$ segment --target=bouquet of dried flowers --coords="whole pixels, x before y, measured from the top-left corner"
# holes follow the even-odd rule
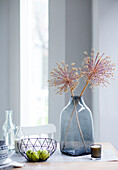
[[[96,56],[94,55],[94,51],[93,49],[90,56],[88,56],[86,51],[84,54],[85,54],[85,57],[82,62],[82,68],[79,68],[75,67],[75,63],[72,63],[70,67],[62,62],[59,65],[57,62],[57,68],[53,68],[53,69],[50,73],[52,78],[48,81],[50,86],[55,86],[58,94],[62,94],[70,90],[72,97],[74,97],[74,93],[73,92],[77,87],[79,84],[79,80],[80,78],[84,78],[85,82],[85,85],[83,89],[80,94],[80,98],[82,96],[89,83],[90,85],[90,87],[96,87],[100,85],[104,86],[108,86],[106,85],[109,84],[109,80],[110,78],[113,79],[115,67],[115,64],[112,63],[109,56],[105,56],[104,58],[104,52],[101,56],[99,52],[98,52]],[[66,141],[67,135],[72,117],[75,111],[78,126],[80,133],[85,149],[87,149],[86,148],[83,136],[80,125],[79,120],[77,115],[76,106],[78,104],[79,100],[78,99],[77,103],[74,103],[74,109],[70,117],[67,128],[65,137],[65,141]]]

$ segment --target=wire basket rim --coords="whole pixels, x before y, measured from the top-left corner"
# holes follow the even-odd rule
[[[57,147],[57,141],[56,140],[52,138],[49,138],[45,137],[47,138],[43,137],[44,138],[38,137],[33,137],[35,138],[31,137],[27,137],[29,138],[24,138],[17,141],[17,146],[18,150],[22,156],[23,156],[29,161],[30,161],[27,156],[26,153],[28,145],[28,143],[24,144],[26,143],[20,143],[25,141],[29,142],[28,141],[32,142],[29,140],[36,140],[36,142],[35,143],[38,141],[40,146],[35,146],[35,144],[34,145],[31,143],[32,144],[31,148],[34,148],[36,151],[35,147],[45,148],[44,147],[46,146],[43,146],[43,145],[45,142],[46,141],[47,142],[47,139],[50,143],[49,144],[47,143],[46,149],[48,148],[48,150],[50,154],[50,156],[56,151]],[[25,151],[21,150],[22,145],[24,145],[24,146],[26,150]],[[44,139],[44,141],[42,145],[41,145],[40,140],[42,140],[43,141]],[[50,148],[50,144],[52,144],[53,141],[53,146],[54,147]]]

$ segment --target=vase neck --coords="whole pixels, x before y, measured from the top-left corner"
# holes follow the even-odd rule
[[[5,123],[9,126],[13,126],[12,117],[12,111],[6,111],[6,118]]]
[[[83,96],[71,96],[70,101],[71,103],[74,99],[75,104],[77,102],[81,104],[84,104]]]

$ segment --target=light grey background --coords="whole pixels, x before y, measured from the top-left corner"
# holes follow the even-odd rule
[[[100,87],[100,113],[100,139],[103,141],[108,142],[108,141],[112,143],[118,150],[118,130],[117,132],[118,126],[118,98],[117,100],[118,92],[118,1],[116,0],[100,0],[99,7],[99,49],[104,52],[108,55],[111,56],[111,60],[116,64],[115,79],[115,80],[110,81],[111,85],[107,87],[109,88],[104,88]]]
[[[84,57],[83,52],[86,51],[90,52],[90,48],[95,48],[95,50],[105,51],[109,55],[111,55],[114,61],[118,66],[117,50],[118,32],[117,34],[118,26],[118,1],[116,0],[49,0],[49,58],[49,71],[54,67],[56,62],[64,61],[68,64],[75,62],[79,66],[82,59]],[[0,0],[0,137],[1,135],[1,128],[4,122],[5,118],[4,114],[6,109],[12,109],[14,114],[13,120],[16,125],[20,124],[20,17],[19,13],[20,9],[20,0]],[[118,126],[117,122],[118,118],[117,109],[117,84],[118,80],[116,71],[116,80],[111,82],[111,86],[108,88],[102,88],[95,90],[92,93],[88,86],[84,94],[84,98],[86,103],[92,110],[94,119],[95,135],[95,140],[98,141],[99,139],[104,142],[112,142],[112,144],[118,148],[118,144],[117,143],[118,139],[117,130]],[[59,119],[60,113],[62,109],[69,100],[70,94],[59,96],[54,93],[53,89],[49,88],[49,122],[56,124],[57,128],[57,137],[59,133]],[[79,94],[84,85],[85,82],[82,81],[78,89],[74,94]]]
[[[2,136],[1,131],[2,126],[5,120],[5,110],[13,110],[14,118],[13,116],[13,120],[17,126],[20,122],[20,40],[20,15],[19,13],[20,9],[20,5],[19,0],[0,0],[0,137]]]

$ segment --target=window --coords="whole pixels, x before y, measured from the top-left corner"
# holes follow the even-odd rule
[[[21,124],[22,126],[26,125],[33,126],[31,125],[36,125],[47,124],[48,122],[48,82],[47,84],[48,78],[48,0],[28,0],[26,1],[21,1],[20,17],[21,33],[21,66]]]

